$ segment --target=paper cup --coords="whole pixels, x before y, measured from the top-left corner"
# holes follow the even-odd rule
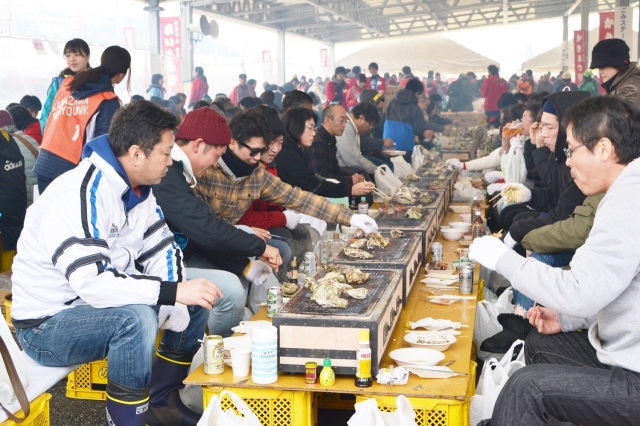
[[[238,377],[245,377],[249,375],[250,368],[251,352],[251,348],[235,348],[231,350],[231,359],[233,374],[233,376]]]

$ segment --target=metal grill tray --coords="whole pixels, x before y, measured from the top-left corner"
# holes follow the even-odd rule
[[[395,273],[393,270],[365,270],[363,271],[371,274],[369,278],[363,285],[354,284],[353,288],[365,288],[369,290],[369,293],[365,299],[356,299],[343,295],[342,297],[348,300],[349,303],[347,308],[322,307],[315,301],[311,300],[312,291],[302,287],[283,308],[279,312],[279,314],[304,314],[334,316],[366,316],[370,315],[375,306],[375,303],[390,281]],[[328,272],[323,269],[314,275],[314,279],[320,279]]]
[[[395,228],[423,230],[428,228],[434,214],[434,210],[427,208],[424,213],[421,219],[412,219],[404,217],[404,211],[394,216],[384,215],[380,215],[374,219],[380,228]]]
[[[336,255],[331,258],[332,261],[336,261],[341,263],[345,261],[358,262],[390,262],[402,260],[409,254],[409,247],[416,238],[416,234],[408,234],[405,238],[390,238],[390,232],[380,232],[383,236],[389,239],[389,244],[386,248],[361,249],[373,255],[374,257],[370,259],[363,259],[350,257],[344,254],[343,249]],[[425,216],[429,216],[429,212],[427,209]]]
[[[410,205],[400,204],[407,207],[421,204],[428,209],[433,209],[437,208],[442,201],[444,194],[443,190],[429,190],[421,187],[416,184],[420,181],[412,181],[414,182],[406,183],[405,187],[418,189],[423,193],[428,193],[433,199],[432,203],[426,204],[421,203],[418,201]],[[406,210],[399,213],[396,213],[390,217],[396,217],[400,216],[404,217]],[[378,208],[379,217],[383,217],[388,215],[381,214]],[[391,203],[399,204],[393,201]]]

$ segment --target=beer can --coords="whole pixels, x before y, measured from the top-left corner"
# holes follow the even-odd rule
[[[443,244],[439,242],[433,242],[431,245],[431,261],[438,261],[442,262],[443,260]]]
[[[469,257],[469,249],[467,248],[460,248],[457,250],[459,254],[459,260],[461,266],[463,262],[470,262]]]
[[[304,268],[306,273],[308,277],[311,277],[316,273],[317,269],[315,253],[313,252],[306,252],[304,258]]]
[[[471,294],[473,291],[473,286],[474,264],[472,263],[465,262],[460,264],[459,275],[459,290],[460,294]]]
[[[267,292],[267,316],[271,318],[282,308],[282,288],[275,286],[269,288]]]
[[[222,336],[218,335],[207,335],[204,339],[204,370],[205,374],[215,375],[224,373],[224,349]]]

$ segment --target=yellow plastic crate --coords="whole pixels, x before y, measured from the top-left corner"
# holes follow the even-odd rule
[[[82,365],[68,375],[67,388],[66,397],[77,399],[100,400],[106,400],[107,370],[107,362],[106,358],[104,360],[96,361]]]
[[[208,405],[214,395],[218,395],[224,390],[229,390],[241,397],[259,419],[263,426],[314,426],[313,416],[314,410],[312,392],[299,392],[263,389],[208,387],[203,387],[204,408]],[[222,399],[222,410],[233,408],[235,412],[239,414],[230,398],[226,396]]]
[[[342,393],[324,392],[317,392],[313,394],[317,397],[315,402],[318,409],[322,408],[323,409],[352,410],[354,409],[355,399],[355,395],[351,394]]]
[[[469,426],[469,406],[470,398],[475,392],[475,375],[476,363],[472,361],[470,367],[469,384],[467,392],[467,396],[464,401],[460,400],[425,398],[408,397],[416,414],[415,422],[419,426]],[[356,395],[356,403],[375,397],[378,406],[381,411],[392,412],[396,410],[396,402],[397,396],[365,395]]]
[[[31,410],[29,415],[22,423],[16,423],[9,419],[1,423],[0,426],[50,426],[49,401],[51,398],[51,394],[47,393],[43,393],[30,403]],[[24,414],[22,410],[21,410],[14,414],[19,418],[22,418]]]
[[[12,294],[10,293],[4,297],[5,318],[6,321],[9,326],[9,327],[13,327],[11,319]]]

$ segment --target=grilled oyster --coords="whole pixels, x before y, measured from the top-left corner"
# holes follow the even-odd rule
[[[422,192],[419,198],[420,203],[428,205],[432,203],[434,200],[432,196],[428,193],[426,192]]]
[[[357,299],[364,299],[367,297],[369,290],[365,288],[357,288],[353,289],[345,290],[344,293],[348,296]]]
[[[409,174],[411,175],[407,175],[406,178],[407,181],[416,181],[420,179],[420,177],[416,174]]]
[[[346,265],[334,264],[330,264],[332,265],[325,265],[324,268],[325,269],[330,272],[337,272],[345,275],[349,272],[356,269],[354,266]]]
[[[305,279],[305,283],[304,287],[312,291],[316,290],[315,289],[319,284],[316,280],[310,277]]]
[[[356,239],[366,238],[366,236],[365,232],[361,229],[357,229],[351,236]]]
[[[293,283],[282,283],[281,286],[283,293],[283,295],[288,296],[290,296],[294,294],[298,291],[299,287],[297,284]]]
[[[390,231],[390,236],[393,238],[397,239],[406,237],[406,233],[403,231],[394,229]]]
[[[359,238],[361,239],[357,239],[349,244],[349,247],[357,249],[361,249],[365,247],[367,245],[368,241],[366,238]]]
[[[416,206],[414,206],[409,208],[405,214],[405,217],[412,219],[421,219],[423,215],[423,207],[420,205]]]
[[[394,201],[397,203],[407,205],[413,204],[417,201],[416,200],[412,192],[409,188],[405,187],[403,187],[399,189],[394,197]]]
[[[328,272],[328,273],[318,280],[317,279],[318,283],[323,283],[331,281],[335,281],[339,283],[344,283],[346,282],[345,278],[343,274],[339,272]]]
[[[316,301],[320,306],[327,307],[346,308],[348,304],[347,300],[340,297],[341,291],[337,286],[327,283],[323,284],[320,284],[316,287],[311,296],[311,300]]]
[[[345,247],[343,251],[346,256],[354,258],[366,259],[370,259],[373,258],[373,255],[367,252],[362,250],[349,247]]]
[[[358,269],[354,269],[354,270],[347,272],[345,276],[346,276],[347,283],[352,284],[364,284],[365,281],[370,277],[370,273],[365,273],[361,271]]]
[[[389,239],[384,237],[378,232],[372,232],[369,239],[367,243],[367,248],[371,249],[375,247],[386,248],[389,244]]]

